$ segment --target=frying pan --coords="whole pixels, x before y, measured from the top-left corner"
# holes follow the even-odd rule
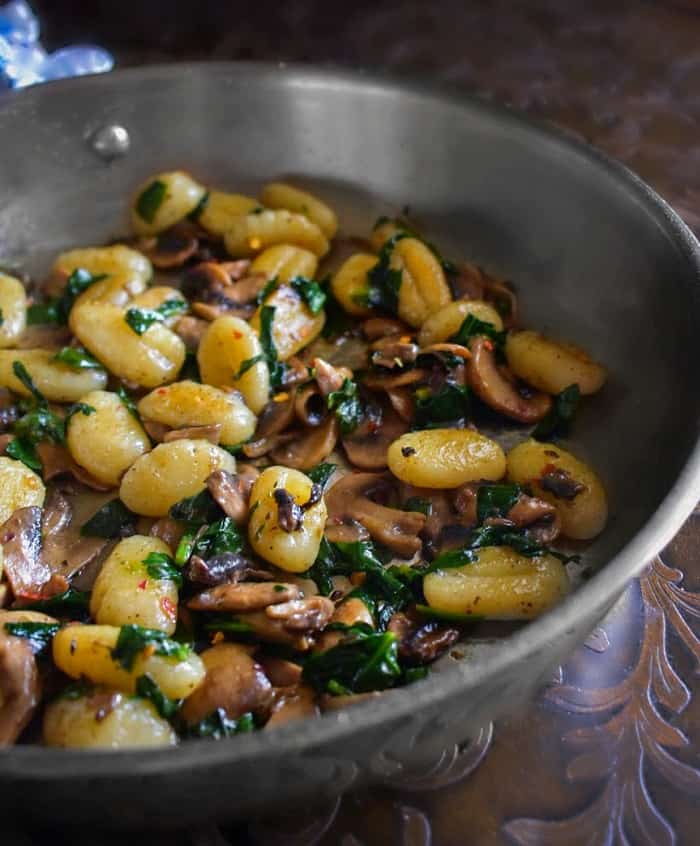
[[[609,367],[610,381],[602,393],[586,402],[576,424],[574,447],[600,471],[608,490],[612,514],[608,528],[584,554],[592,575],[553,611],[501,639],[478,639],[438,664],[426,680],[343,711],[226,741],[192,741],[172,750],[107,752],[15,747],[0,751],[0,806],[14,817],[129,826],[170,825],[237,816],[336,794],[366,780],[380,780],[437,758],[441,749],[463,740],[530,693],[609,610],[628,582],[674,534],[700,497],[698,348],[700,344],[700,250],[696,240],[673,211],[633,174],[584,145],[490,105],[419,86],[333,71],[251,64],[212,64],[151,67],[45,85],[0,99],[0,258],[4,267],[42,274],[57,250],[105,242],[126,231],[128,196],[150,174],[176,168],[190,169],[203,183],[247,193],[278,176],[312,188],[339,211],[345,233],[365,233],[380,213],[396,213],[409,204],[411,216],[447,256],[470,259],[515,282],[524,310],[522,322],[585,346]]]

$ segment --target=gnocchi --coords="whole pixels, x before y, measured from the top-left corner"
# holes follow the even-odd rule
[[[60,254],[53,266],[53,273],[66,279],[76,270],[86,271],[98,279],[78,296],[76,302],[80,304],[91,302],[109,302],[116,305],[125,305],[131,298],[144,292],[154,273],[149,259],[141,253],[124,245],[118,244],[110,247],[95,247],[76,249]]]
[[[466,318],[470,315],[485,323],[491,324],[496,332],[503,331],[502,319],[494,307],[489,303],[479,300],[458,300],[447,304],[432,314],[422,323],[418,336],[418,342],[421,347],[427,347],[432,344],[445,342],[458,333]]]
[[[21,362],[38,390],[50,401],[67,403],[76,402],[88,392],[104,388],[107,382],[107,373],[102,369],[76,369],[56,359],[57,350],[39,349],[29,350],[0,350],[0,386],[7,388],[19,396],[30,397],[30,391],[15,373],[15,362]]]
[[[235,219],[251,212],[261,207],[258,201],[242,194],[228,193],[210,189],[203,207],[196,221],[208,232],[215,236],[222,237],[232,224]]]
[[[2,478],[2,486],[0,490],[0,525],[6,522],[16,510],[34,506],[42,506],[44,502],[46,491],[44,484],[39,475],[30,469],[23,462],[0,455],[0,478]]]
[[[14,346],[26,328],[27,309],[27,299],[24,287],[19,280],[11,276],[0,273],[0,349]]]
[[[371,254],[359,253],[349,257],[332,277],[331,288],[334,296],[348,314],[361,317],[372,315],[372,310],[368,303],[369,286],[368,279],[368,273],[377,265],[377,257]]]
[[[144,182],[137,192],[134,201],[131,218],[133,230],[140,235],[150,235],[162,232],[182,220],[195,211],[206,195],[206,189],[194,180],[190,175],[182,171],[174,171],[160,174]]]
[[[315,276],[318,266],[318,259],[314,253],[300,247],[284,244],[279,244],[263,250],[251,263],[251,272],[264,274],[269,280],[277,279],[281,282],[286,283],[299,276],[311,279]]]
[[[266,299],[251,320],[250,326],[260,335],[262,330],[261,321],[262,308],[275,308],[271,332],[278,358],[282,361],[286,361],[313,341],[321,332],[325,323],[325,313],[321,311],[313,315],[298,293],[290,286],[280,284]]]
[[[398,294],[398,315],[412,327],[420,327],[428,317],[451,301],[451,294],[440,263],[429,247],[417,239],[408,237],[398,240],[391,254],[390,267],[401,274],[401,282]]]
[[[261,251],[277,244],[290,244],[305,248],[320,258],[328,252],[329,244],[321,229],[304,215],[282,210],[263,210],[242,215],[232,220],[229,228],[224,234],[224,245],[232,257],[247,257],[256,255]]]
[[[332,239],[335,235],[338,228],[337,218],[333,210],[312,194],[285,183],[275,182],[267,184],[264,188],[261,196],[264,205],[271,209],[283,209],[303,215],[319,227],[327,239]]]

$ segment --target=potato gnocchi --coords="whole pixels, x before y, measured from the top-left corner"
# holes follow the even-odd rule
[[[182,170],[148,177],[132,196],[130,234],[111,246],[78,246],[57,256],[41,297],[29,299],[20,280],[0,274],[0,613],[0,742],[20,742],[42,696],[41,677],[50,668],[52,697],[43,706],[42,742],[58,747],[123,749],[174,745],[188,738],[220,738],[276,725],[356,700],[360,695],[411,683],[481,620],[526,621],[546,612],[570,590],[568,542],[590,541],[605,529],[609,506],[601,479],[588,463],[559,444],[559,438],[576,433],[575,413],[580,400],[603,389],[607,371],[585,351],[518,325],[515,293],[476,265],[449,261],[404,218],[381,218],[364,240],[346,237],[327,198],[283,181],[268,182],[257,196],[221,190]],[[5,685],[28,695],[6,698]]]

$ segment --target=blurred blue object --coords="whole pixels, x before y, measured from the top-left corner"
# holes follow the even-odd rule
[[[30,6],[25,0],[15,0],[0,7],[0,87],[19,88],[54,79],[93,73],[102,73],[112,69],[114,62],[112,56],[103,49],[90,45],[67,47],[50,54],[44,50],[39,41],[39,23]]]

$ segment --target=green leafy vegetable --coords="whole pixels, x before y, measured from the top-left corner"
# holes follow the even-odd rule
[[[432,509],[432,502],[428,499],[415,496],[413,497],[409,497],[403,504],[402,509],[405,511],[419,512],[425,514],[426,516],[430,516]]]
[[[21,400],[22,406],[26,409],[26,413],[14,423],[13,430],[16,437],[8,446],[6,451],[8,455],[22,461],[33,470],[41,470],[41,462],[36,452],[36,446],[39,442],[47,440],[57,444],[65,443],[65,430],[66,420],[51,411],[47,400],[35,385],[24,364],[16,359],[13,363],[13,373],[30,394],[30,398]]]
[[[154,648],[154,654],[168,657],[172,657],[180,661],[187,659],[191,652],[190,647],[186,644],[179,643],[171,639],[162,631],[145,628],[132,624],[121,626],[116,645],[111,652],[112,658],[120,664],[126,671],[131,671],[138,656],[148,648]]]
[[[31,377],[24,364],[18,360],[14,360],[12,366],[14,375],[27,390],[34,399],[37,405],[43,407],[48,407],[48,402],[44,396],[35,385]]]
[[[273,388],[279,388],[283,383],[286,372],[286,365],[278,360],[278,355],[273,336],[272,330],[276,308],[272,306],[263,305],[260,311],[260,340],[270,375],[271,384]]]
[[[381,249],[377,262],[370,270],[367,275],[369,287],[367,297],[367,304],[372,307],[380,308],[393,314],[397,314],[398,304],[398,296],[402,281],[402,269],[391,267],[391,257],[396,243],[404,238],[408,237],[407,233],[400,232],[388,240]]]
[[[517,502],[522,492],[520,486],[513,484],[494,484],[492,485],[480,485],[477,491],[477,518],[480,523],[489,517],[504,517]]]
[[[1,327],[4,323],[4,317],[2,309],[0,307],[0,325]]]
[[[48,648],[60,627],[59,623],[31,622],[16,622],[12,623],[6,623],[4,627],[8,634],[28,640],[30,646],[34,654],[40,654]]]
[[[497,349],[502,350],[505,343],[506,332],[498,332],[493,324],[479,319],[472,314],[468,314],[457,333],[451,339],[452,342],[468,347],[471,339],[477,336],[486,336],[492,340]]]
[[[337,337],[352,328],[353,324],[353,319],[338,302],[334,296],[330,288],[330,284],[322,283],[326,297],[325,311],[326,319],[322,331],[322,337],[327,339]]]
[[[169,515],[174,519],[196,524],[209,523],[222,519],[224,515],[222,510],[206,487],[198,494],[181,500],[170,508]]]
[[[188,380],[190,381],[201,382],[201,376],[196,354],[193,350],[186,350],[185,361],[179,375],[178,379],[181,381]]]
[[[183,533],[176,549],[174,558],[176,566],[183,567],[188,561],[192,553],[196,531],[187,531]]]
[[[545,440],[555,435],[563,435],[567,433],[577,410],[580,398],[580,390],[578,384],[574,383],[563,389],[555,398],[550,410],[534,429],[533,437],[540,440]]]
[[[187,215],[187,219],[194,222],[197,221],[208,204],[210,196],[210,192],[206,190],[193,210]]]
[[[199,535],[193,544],[191,554],[195,554],[204,559],[227,552],[239,552],[243,546],[243,538],[234,523],[228,516],[210,524],[204,532]]]
[[[400,230],[404,237],[410,237],[420,241],[431,251],[439,262],[444,272],[450,275],[455,274],[458,272],[454,263],[444,258],[434,244],[424,239],[411,225],[405,218],[396,218],[392,219],[387,216],[380,216],[375,223],[373,227],[373,231],[386,223],[393,223]]]
[[[51,360],[63,363],[76,370],[89,369],[104,369],[100,362],[98,361],[81,347],[63,347]]]
[[[432,393],[429,388],[421,388],[416,391],[416,401],[413,428],[420,429],[441,428],[450,423],[455,423],[468,417],[470,408],[470,395],[469,388],[447,380],[437,393]]]
[[[371,627],[360,624],[348,629],[345,637],[340,643],[328,650],[313,655],[306,660],[302,675],[303,679],[319,691],[328,691],[333,692],[339,689],[359,693],[375,690],[381,690],[394,686],[401,677],[402,673],[398,658],[398,644],[395,635],[390,632],[376,633]]]
[[[86,416],[89,416],[96,413],[96,409],[90,405],[82,402],[78,402],[72,404],[69,408],[64,419],[64,426],[67,427],[68,423],[73,416],[77,414],[82,414]]]
[[[108,274],[93,275],[86,270],[78,268],[71,273],[61,295],[42,304],[33,305],[28,309],[27,320],[30,325],[50,322],[65,324],[71,309],[75,301],[80,294],[98,281],[108,278]]]
[[[248,732],[253,731],[255,727],[254,719],[252,713],[247,713],[236,719],[230,719],[223,708],[220,708],[195,725],[188,726],[185,733],[191,738],[204,738],[221,739]]]
[[[241,363],[238,372],[234,376],[234,381],[240,378],[260,361],[266,362],[266,356],[262,353],[245,360]]]
[[[24,442],[18,438],[14,438],[8,445],[5,450],[5,454],[10,457],[20,461],[33,470],[42,472],[43,466],[33,446]]]
[[[267,281],[263,288],[258,293],[256,297],[256,304],[261,306],[279,285],[279,279],[275,276]]]
[[[155,309],[142,309],[133,307],[126,310],[125,319],[130,328],[137,334],[142,336],[153,324],[162,322],[169,317],[183,312],[187,310],[187,303],[181,299],[174,298],[165,301]]]
[[[138,677],[136,681],[135,691],[137,695],[152,702],[161,717],[170,720],[177,712],[181,704],[181,700],[175,700],[171,699],[164,694],[157,684],[149,674],[145,674]]]
[[[136,404],[121,384],[116,390],[116,392],[123,404],[127,409],[136,419],[140,421],[140,416],[138,412]]]
[[[363,413],[363,407],[358,394],[358,385],[347,377],[343,382],[340,390],[331,392],[327,398],[328,409],[336,412],[342,434],[348,434],[357,428],[362,419]]]
[[[76,612],[85,611],[89,608],[90,594],[86,592],[79,591],[69,587],[64,593],[52,596],[45,599],[38,599],[27,601],[21,600],[21,609],[34,610],[60,615]]]
[[[82,536],[98,537],[110,539],[125,536],[135,528],[135,515],[127,509],[120,499],[115,498],[101,506],[82,526],[80,532]]]
[[[153,223],[158,210],[162,204],[167,194],[167,187],[165,183],[160,180],[153,180],[142,192],[139,196],[136,203],[136,210],[140,217],[148,223]]]
[[[178,588],[182,587],[183,581],[182,574],[171,557],[165,553],[152,552],[147,555],[143,562],[146,566],[147,572],[150,578],[158,580],[172,580]]]
[[[335,471],[338,465],[331,463],[320,463],[308,471],[307,470],[307,475],[314,484],[319,484],[323,490]]]
[[[205,631],[228,633],[236,635],[246,635],[253,634],[255,630],[248,622],[229,616],[224,617],[218,617],[210,618],[204,626]]]
[[[290,281],[291,286],[300,296],[304,301],[312,314],[316,315],[323,309],[326,299],[326,294],[321,285],[317,282],[301,276],[297,276]]]

